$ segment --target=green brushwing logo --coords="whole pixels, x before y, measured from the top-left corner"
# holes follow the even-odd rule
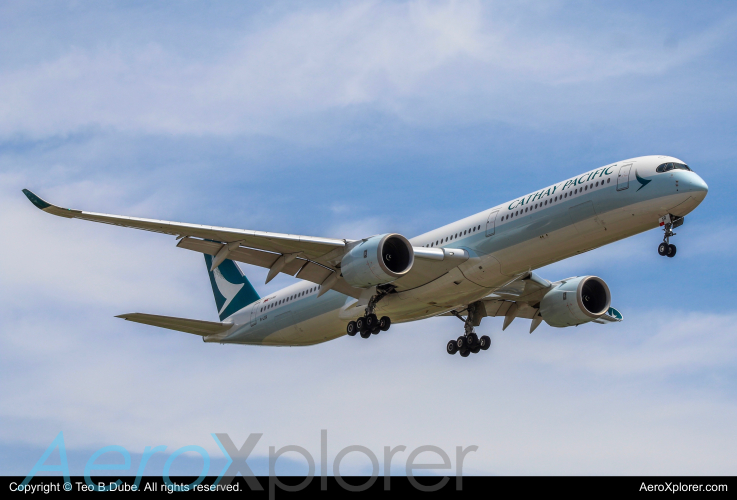
[[[647,180],[640,177],[636,170],[635,175],[636,173],[636,179],[641,185],[641,187],[636,191],[638,191],[644,187],[649,183],[651,182],[651,180]]]

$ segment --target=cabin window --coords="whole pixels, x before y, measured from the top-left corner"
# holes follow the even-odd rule
[[[607,183],[610,183],[611,179],[612,178],[608,178],[607,181]]]

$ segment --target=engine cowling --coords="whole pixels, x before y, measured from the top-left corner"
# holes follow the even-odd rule
[[[556,327],[574,326],[592,321],[606,313],[610,306],[611,298],[608,286],[602,279],[595,276],[585,276],[567,280],[551,290],[544,296],[540,304],[540,313],[544,321],[551,326]]]
[[[411,243],[401,235],[392,233],[374,236],[353,247],[343,258],[341,262],[341,273],[346,282],[355,287],[364,288],[393,282],[409,272],[414,262],[414,253]]]

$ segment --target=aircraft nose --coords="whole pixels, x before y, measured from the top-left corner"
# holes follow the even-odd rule
[[[708,186],[702,178],[698,175],[694,173],[691,173],[685,183],[687,190],[692,193],[692,195],[699,199],[699,201],[703,200],[706,196],[708,192]]]

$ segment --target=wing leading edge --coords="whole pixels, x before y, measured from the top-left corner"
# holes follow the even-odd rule
[[[214,256],[211,268],[216,267],[227,258],[233,260],[270,269],[266,282],[281,272],[321,285],[321,294],[331,290],[359,299],[365,290],[350,286],[340,275],[340,264],[345,252],[361,240],[336,239],[230,228],[90,212],[56,206],[42,199],[28,189],[22,189],[25,196],[38,208],[48,213],[62,217],[80,219],[172,235],[181,240],[176,246]],[[431,249],[414,247],[417,260],[411,273],[394,283],[397,290],[401,291],[417,287],[436,279],[468,258],[468,253],[461,249]]]

